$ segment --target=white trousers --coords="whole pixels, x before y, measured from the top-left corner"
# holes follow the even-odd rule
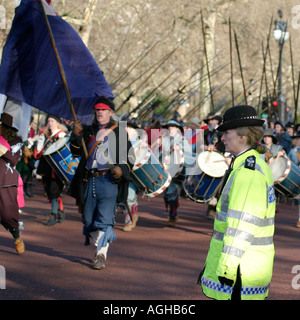
[[[106,260],[107,257],[107,254],[109,246],[109,242],[105,247],[101,247],[101,241],[100,241],[103,236],[104,236],[104,232],[99,230],[91,232],[90,231],[90,235],[94,244],[96,248],[96,254],[98,255],[103,254]]]

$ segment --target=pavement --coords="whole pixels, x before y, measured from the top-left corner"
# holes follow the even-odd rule
[[[207,206],[184,198],[180,198],[179,219],[175,228],[166,227],[168,215],[165,211],[162,195],[150,200],[139,195],[139,218],[136,228],[130,232],[123,232],[124,214],[117,213],[115,231],[118,238],[109,248],[107,263],[105,270],[95,270],[91,268],[91,261],[95,250],[93,246],[85,246],[82,231],[81,215],[77,211],[74,199],[66,195],[62,196],[66,213],[66,220],[62,223],[50,227],[44,225],[50,212],[50,205],[44,195],[40,181],[36,181],[34,188],[35,197],[27,199],[21,217],[25,227],[22,236],[26,246],[26,252],[20,256],[16,254],[13,241],[9,233],[1,226],[0,231],[0,265],[5,268],[5,289],[0,290],[0,300],[136,300],[208,300],[203,294],[200,286],[196,284],[199,273],[203,268],[208,249],[213,227],[213,221],[206,218],[205,214]],[[300,296],[300,252],[299,248],[300,230],[295,227],[298,216],[298,208],[289,204],[279,203],[275,223],[276,228],[274,240],[276,252],[273,277],[268,300],[298,300]]]

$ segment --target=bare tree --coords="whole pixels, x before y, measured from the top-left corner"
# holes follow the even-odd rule
[[[108,81],[112,83],[122,75],[122,81],[118,82],[113,89],[115,93],[121,92],[114,101],[120,106],[132,91],[135,96],[124,105],[124,110],[130,110],[136,107],[146,94],[155,88],[169,74],[176,70],[169,85],[157,89],[165,98],[184,88],[186,97],[195,90],[196,94],[191,95],[187,102],[192,106],[197,105],[210,90],[205,68],[206,64],[203,39],[201,29],[200,9],[202,8],[205,27],[205,36],[212,88],[217,88],[213,93],[213,100],[216,107],[224,109],[231,104],[231,94],[228,20],[231,19],[232,27],[236,32],[239,42],[241,61],[249,103],[255,104],[258,100],[259,85],[263,64],[261,44],[267,37],[271,17],[277,15],[277,9],[284,8],[284,19],[289,21],[288,27],[293,43],[293,48],[299,47],[300,43],[299,30],[291,28],[292,7],[298,5],[297,0],[284,1],[280,0],[265,1],[253,0],[175,0],[171,1],[151,0],[146,1],[142,0],[52,0],[53,5],[58,14],[76,29],[96,60]],[[283,49],[283,82],[282,91],[288,101],[294,100],[293,95],[290,56],[287,43]],[[266,67],[268,82],[272,83],[272,77],[278,65],[279,49],[275,39],[270,39],[270,54],[272,65],[268,56]],[[0,51],[3,47],[14,15],[14,1],[2,0],[2,4],[6,10],[7,29],[1,30]],[[244,91],[240,77],[238,59],[235,51],[233,55],[234,91],[237,97]],[[203,119],[211,109],[212,102],[208,98],[195,113]],[[299,71],[300,51],[294,49],[293,54],[295,74]],[[176,52],[151,75],[158,62],[176,47]],[[145,57],[143,53],[155,43],[157,43]],[[136,68],[129,69],[137,61]]]

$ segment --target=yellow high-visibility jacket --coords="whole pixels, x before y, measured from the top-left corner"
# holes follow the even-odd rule
[[[239,156],[235,159],[232,172],[229,176],[217,205],[217,214],[215,219],[213,232],[203,274],[201,278],[201,283],[204,294],[209,297],[216,299],[230,299],[233,287],[221,284],[218,277],[224,277],[236,281],[238,265],[240,270],[242,284],[241,299],[263,299],[268,296],[269,288],[272,276],[275,250],[273,242],[275,209],[276,205],[272,172],[256,150],[249,150]]]

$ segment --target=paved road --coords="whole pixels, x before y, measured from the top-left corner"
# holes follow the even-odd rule
[[[6,290],[0,290],[0,300],[59,300],[63,299],[80,300],[124,300],[207,300],[196,282],[206,256],[212,231],[213,222],[205,218],[206,205],[195,203],[187,199],[181,198],[179,212],[180,218],[175,229],[166,227],[167,214],[165,212],[162,196],[149,200],[139,197],[140,206],[138,226],[131,232],[122,232],[124,215],[117,214],[115,231],[119,239],[110,246],[106,268],[100,271],[92,269],[90,261],[94,253],[94,247],[83,245],[82,225],[72,198],[65,195],[64,200],[67,215],[64,223],[50,227],[44,226],[50,206],[43,195],[41,186],[38,181],[35,187],[36,197],[26,201],[26,206],[21,216],[25,229],[22,235],[26,245],[26,252],[21,257],[15,253],[14,244],[8,233],[0,226],[0,265],[4,266],[6,271]],[[295,228],[297,213],[295,207],[285,204],[280,204],[276,220],[276,232],[275,236],[276,254],[273,277],[269,299],[300,299],[300,291],[293,288],[292,281],[296,274],[292,274],[292,268],[296,265],[300,265],[300,252],[299,247],[300,229]],[[293,283],[300,285],[300,278]]]

